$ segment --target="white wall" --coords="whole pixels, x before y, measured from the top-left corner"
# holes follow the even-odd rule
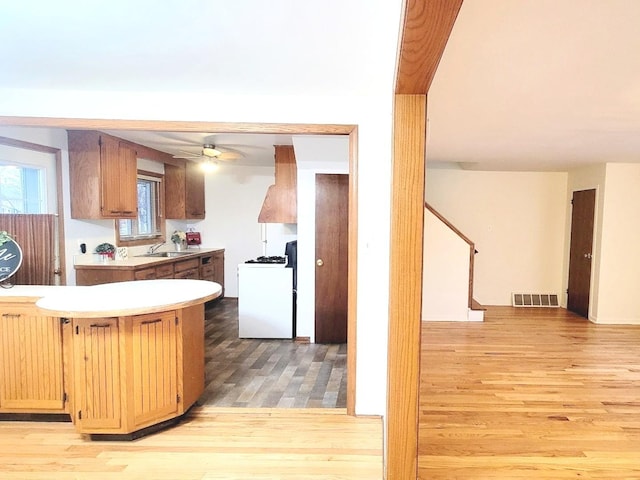
[[[602,219],[598,301],[594,320],[599,323],[626,324],[640,324],[640,310],[637,299],[640,282],[640,221],[640,164],[619,164],[607,163],[606,168],[605,192]]]
[[[348,136],[338,137],[296,136],[293,140],[298,170],[297,180],[298,188],[298,257],[297,336],[308,337],[315,343],[315,198],[315,176],[319,173],[349,173],[349,147]],[[358,334],[365,335],[365,331]]]
[[[383,414],[386,410],[386,380],[386,360],[388,321],[389,230],[392,111],[392,91],[397,33],[397,21],[390,21],[388,32],[379,32],[386,37],[383,50],[379,52],[380,72],[387,77],[388,88],[376,95],[357,97],[322,97],[283,95],[264,96],[220,95],[205,92],[189,93],[161,92],[116,92],[0,90],[0,115],[9,116],[65,117],[74,118],[104,118],[276,123],[347,124],[358,125],[358,203],[360,207],[358,218],[358,279],[357,308],[358,312],[357,357],[356,414]],[[397,6],[389,6],[390,12],[398,18]],[[217,106],[214,110],[200,108],[204,104]]]
[[[425,208],[423,276],[422,321],[468,321],[468,303],[470,246],[429,210]]]
[[[296,224],[258,224],[258,217],[268,187],[274,183],[274,167],[258,167],[227,165],[221,165],[218,171],[205,174],[205,183],[206,219],[199,221],[186,221],[184,228],[193,228],[202,234],[203,247],[225,247],[225,295],[229,297],[238,297],[237,273],[237,265],[261,255],[284,255],[285,242],[296,238]]]
[[[511,305],[511,293],[516,291],[560,294],[563,286],[563,270],[565,234],[567,174],[554,172],[535,173],[525,172],[487,172],[452,169],[432,168],[428,170],[426,196],[429,203],[474,242],[479,253],[475,256],[474,298],[484,305]]]

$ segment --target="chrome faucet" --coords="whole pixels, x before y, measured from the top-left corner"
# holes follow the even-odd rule
[[[160,242],[162,243],[155,244],[149,247],[148,249],[148,253],[151,254],[156,253],[154,252],[160,248],[160,247],[166,243],[167,242]]]

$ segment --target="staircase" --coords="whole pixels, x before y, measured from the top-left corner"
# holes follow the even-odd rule
[[[423,282],[423,311],[422,320],[427,321],[483,321],[485,309],[473,299],[474,257],[477,252],[474,243],[442,215],[425,202],[425,216]]]

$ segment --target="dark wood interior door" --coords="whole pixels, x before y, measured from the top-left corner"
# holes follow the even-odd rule
[[[579,191],[573,192],[572,207],[571,235],[567,309],[588,319],[589,309],[590,283],[591,273],[595,202],[595,189]]]
[[[317,174],[316,179],[316,234],[315,238],[316,262],[315,287],[315,343],[347,343],[348,281],[348,186],[349,175],[344,174]]]

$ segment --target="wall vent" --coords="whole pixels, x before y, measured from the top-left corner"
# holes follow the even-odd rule
[[[548,294],[526,293],[512,293],[512,305],[515,307],[559,307],[558,296],[557,294]]]

